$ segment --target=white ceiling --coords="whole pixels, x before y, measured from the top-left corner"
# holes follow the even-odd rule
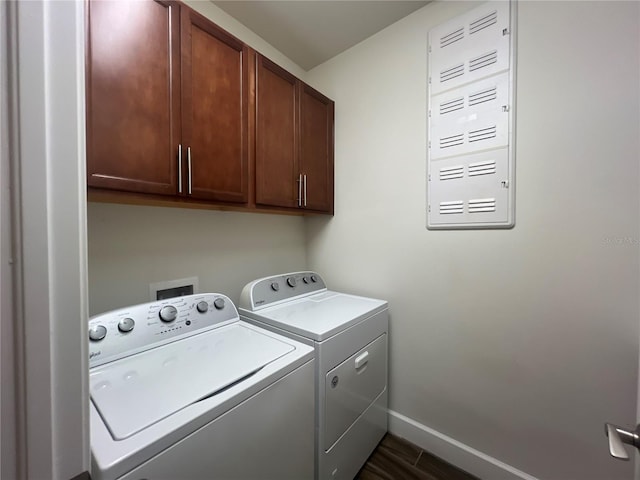
[[[212,0],[214,4],[236,19],[306,70],[313,68],[427,4],[428,1],[379,0],[375,1],[362,0],[350,1],[315,0],[293,1],[246,1],[242,0],[222,1]]]

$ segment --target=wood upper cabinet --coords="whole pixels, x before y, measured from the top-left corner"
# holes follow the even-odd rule
[[[256,127],[255,182],[256,203],[262,205],[298,208],[298,183],[299,178],[297,123],[298,122],[297,81],[295,77],[261,55],[257,55],[256,72]]]
[[[303,176],[303,198],[302,203],[304,208],[320,212],[333,214],[334,198],[334,102],[301,81],[300,86],[300,171]]]
[[[177,187],[177,169],[175,153],[180,137],[179,6],[176,2],[154,2],[90,1],[88,5],[87,96],[87,173],[89,186],[136,192],[175,195]]]
[[[194,11],[184,7],[182,17],[181,41],[182,55],[182,108],[183,176],[186,180],[186,194],[194,198],[226,202],[246,203],[248,195],[248,48],[241,42],[225,32]]]
[[[88,20],[87,105],[87,163],[88,186],[133,192],[172,195],[225,203],[246,203],[248,198],[248,51],[244,44],[189,8],[176,2],[150,1],[101,1],[89,1]]]
[[[334,103],[329,99],[258,53],[256,63],[256,123],[255,188],[257,205],[295,208],[333,214],[333,179],[334,165],[333,150]]]
[[[177,1],[149,0],[88,0],[87,8],[87,182],[94,192],[100,189],[166,196],[169,201],[194,199],[214,204],[333,214],[333,152],[334,102],[324,96],[185,5]],[[141,203],[158,201],[153,196],[134,196]]]

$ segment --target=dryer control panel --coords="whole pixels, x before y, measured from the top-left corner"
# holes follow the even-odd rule
[[[196,334],[234,322],[239,320],[237,309],[228,297],[215,293],[203,293],[173,298],[124,308],[97,315],[91,318],[88,327],[90,368]]]
[[[326,290],[326,286],[324,281],[318,273],[310,271],[305,271],[301,272],[296,272],[267,277],[253,281],[245,286],[241,294],[240,307],[248,310],[253,311],[285,301],[289,301],[296,297],[319,293]]]

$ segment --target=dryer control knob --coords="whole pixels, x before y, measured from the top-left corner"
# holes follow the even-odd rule
[[[89,338],[90,340],[95,342],[104,339],[107,333],[107,328],[102,325],[93,325],[89,330]]]
[[[214,301],[214,305],[216,309],[220,310],[224,308],[225,304],[225,302],[223,298],[218,298]]]
[[[171,322],[175,320],[177,316],[178,311],[175,307],[171,305],[167,305],[167,306],[162,307],[159,313],[159,315],[160,319],[164,322]]]
[[[287,284],[292,288],[296,286],[296,279],[294,277],[290,277],[288,278],[287,279]]]
[[[311,277],[310,277],[312,282],[315,283],[316,283],[318,279],[316,275],[311,275]]]
[[[208,303],[205,301],[199,301],[196,307],[198,312],[203,313],[207,312],[209,307]]]
[[[310,281],[309,277],[305,276],[303,278],[303,282],[306,284],[308,284]]]
[[[271,289],[276,292],[279,291],[279,284],[277,282],[273,282],[272,284],[271,282]]]
[[[133,329],[135,325],[135,321],[131,318],[123,318],[118,324],[118,329],[120,332],[127,333],[133,330]]]

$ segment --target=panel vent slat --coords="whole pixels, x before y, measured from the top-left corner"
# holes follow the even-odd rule
[[[469,24],[469,33],[474,34],[488,27],[497,23],[497,11],[493,11],[493,12],[474,21]]]
[[[451,80],[464,74],[464,64],[459,64],[459,65],[446,69],[440,72],[440,82],[443,83]]]
[[[448,180],[452,179],[463,178],[464,174],[464,166],[460,165],[458,166],[441,168],[439,172],[439,178],[442,182],[442,180]]]
[[[439,214],[462,214],[464,211],[464,201],[444,201],[439,203]]]
[[[486,161],[471,163],[468,166],[469,173],[467,174],[470,176],[477,176],[491,174],[496,174],[496,160]]]
[[[486,140],[491,138],[495,138],[497,130],[496,125],[491,127],[470,131],[469,132],[469,143],[476,142]]]
[[[452,136],[444,137],[440,138],[439,142],[440,148],[447,148],[462,145],[464,142],[464,134],[457,134]]]
[[[486,198],[484,199],[477,199],[469,200],[468,207],[469,213],[495,212],[496,208],[496,202],[495,198]]]
[[[459,110],[464,108],[464,96],[456,99],[449,101],[440,104],[440,114],[443,115],[454,111]]]
[[[478,70],[493,64],[497,62],[497,50],[474,58],[469,61],[469,70],[472,71]]]
[[[468,98],[468,105],[472,106],[491,101],[497,99],[497,87],[493,87],[473,94],[470,94]]]
[[[443,48],[464,38],[464,28],[462,27],[440,38],[440,48]]]

